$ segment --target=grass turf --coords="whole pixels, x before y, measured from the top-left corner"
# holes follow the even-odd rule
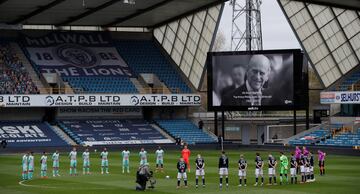
[[[315,165],[316,182],[304,184],[290,185],[265,186],[268,181],[267,172],[267,165],[264,166],[265,184],[263,187],[254,187],[254,163],[255,151],[241,151],[245,156],[249,165],[247,173],[248,182],[247,187],[238,187],[237,167],[240,151],[228,151],[228,155],[230,162],[229,177],[230,187],[219,191],[219,180],[217,164],[219,155],[218,151],[210,150],[192,151],[191,164],[191,173],[188,173],[189,188],[184,188],[176,189],[176,164],[179,155],[179,151],[165,151],[165,173],[154,173],[157,180],[156,188],[146,192],[151,193],[216,193],[220,192],[232,194],[241,192],[252,193],[274,193],[278,194],[287,193],[311,193],[324,194],[357,193],[360,189],[360,157],[329,155],[326,162],[326,176],[322,177],[318,176],[318,169]],[[48,159],[48,179],[39,179],[40,170],[40,154],[35,154],[35,168],[34,179],[29,181],[24,182],[25,186],[19,184],[21,176],[21,154],[4,155],[0,155],[0,194],[11,194],[46,194],[50,193],[55,194],[88,194],[92,193],[96,194],[119,193],[139,193],[134,190],[135,186],[135,172],[139,162],[138,151],[132,150],[132,153],[130,158],[131,174],[121,174],[121,161],[120,152],[110,152],[109,155],[110,174],[100,175],[100,161],[99,152],[95,153],[91,151],[91,175],[82,175],[82,162],[78,156],[78,166],[77,168],[79,176],[73,177],[69,176],[69,160],[66,153],[61,153],[60,158],[60,171],[61,177],[52,178],[52,161]],[[194,160],[197,153],[201,153],[205,159],[206,183],[206,188],[195,188],[195,177]],[[155,157],[154,151],[149,151],[148,160],[154,171]],[[263,159],[267,162],[267,152],[260,152]],[[273,153],[277,158],[279,161],[279,153]],[[170,175],[170,179],[165,178],[166,175]],[[51,154],[48,154],[48,158],[51,158]],[[201,186],[201,180],[199,182]]]

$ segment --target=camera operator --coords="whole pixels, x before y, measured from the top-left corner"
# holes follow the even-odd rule
[[[143,165],[140,165],[136,175],[136,183],[138,183],[137,187],[136,185],[136,190],[143,191],[146,189],[146,185],[148,180],[152,177],[152,173],[149,168],[149,164],[147,163]]]

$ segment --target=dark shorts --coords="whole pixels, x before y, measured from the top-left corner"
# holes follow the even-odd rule
[[[319,161],[319,167],[324,167],[325,165],[325,161]]]

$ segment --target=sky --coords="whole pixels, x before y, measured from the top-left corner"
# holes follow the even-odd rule
[[[263,42],[263,49],[290,49],[301,48],[296,38],[283,13],[276,0],[262,0],[261,11],[262,28]],[[230,50],[231,46],[231,37],[232,15],[232,8],[229,4],[229,2],[226,2],[218,30],[218,34],[221,31],[224,35],[226,39],[226,42],[224,50]]]

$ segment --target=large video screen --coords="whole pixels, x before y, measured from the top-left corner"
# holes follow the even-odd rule
[[[210,52],[208,55],[208,102],[210,110],[224,110],[228,111],[235,110],[277,110],[294,109],[298,99],[295,95],[299,92],[294,81],[302,82],[302,54],[300,50],[267,50],[267,51],[221,52]]]

